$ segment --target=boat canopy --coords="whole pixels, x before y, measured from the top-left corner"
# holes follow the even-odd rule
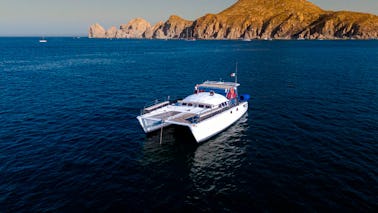
[[[222,89],[226,89],[235,88],[241,85],[238,83],[230,82],[226,82],[210,81],[206,81],[201,84],[197,85],[199,87],[215,88]]]
[[[200,92],[202,93],[198,93],[187,96],[186,98],[182,100],[182,102],[187,103],[198,103],[208,105],[218,105],[228,101],[228,100],[225,96],[212,92]]]
[[[210,92],[212,91],[218,94],[220,94],[228,98],[229,99],[233,98],[238,97],[237,87],[241,85],[239,83],[231,82],[224,82],[210,81],[206,81],[201,84],[197,84],[195,87],[195,91],[200,93],[203,92]],[[229,93],[230,91],[232,94],[231,96]]]

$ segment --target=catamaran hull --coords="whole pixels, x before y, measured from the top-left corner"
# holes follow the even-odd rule
[[[160,120],[152,120],[148,118],[143,118],[142,116],[138,116],[137,118],[139,122],[145,133],[149,133],[155,131],[160,130],[160,129],[165,127],[171,125],[170,123],[165,123]]]
[[[203,121],[196,124],[189,125],[189,127],[196,141],[199,143],[207,140],[221,132],[233,124],[243,116],[247,112],[248,108],[248,102],[243,102],[238,105]]]
[[[240,104],[222,112],[204,120],[198,123],[186,124],[178,122],[171,121],[167,121],[163,122],[159,120],[149,118],[145,118],[139,115],[137,118],[145,133],[149,133],[155,131],[160,130],[165,127],[171,125],[185,126],[189,128],[196,141],[199,143],[204,141],[212,137],[221,132],[230,126],[238,120],[247,112],[248,108],[248,102],[241,102]]]

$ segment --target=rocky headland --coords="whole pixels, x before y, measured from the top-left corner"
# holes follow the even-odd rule
[[[344,11],[326,11],[306,0],[239,0],[232,6],[217,14],[207,14],[193,21],[186,20],[173,14],[165,23],[161,21],[152,26],[149,22],[141,18],[132,19],[128,24],[122,24],[118,29],[114,26],[106,30],[100,25],[96,23],[90,26],[88,38],[133,38],[156,39],[173,39],[186,38],[207,39],[378,39],[378,16],[372,14]]]

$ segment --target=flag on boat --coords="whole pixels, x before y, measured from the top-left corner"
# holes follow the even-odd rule
[[[235,77],[236,75],[236,73],[234,72],[230,74],[230,77]]]

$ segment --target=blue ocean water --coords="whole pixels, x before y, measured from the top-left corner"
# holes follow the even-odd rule
[[[65,38],[48,38],[48,43],[39,43],[37,38],[0,38],[0,212],[81,211],[224,211],[239,212],[262,211],[373,211],[377,209],[378,180],[378,41],[218,41],[100,40]],[[163,144],[159,145],[159,134],[145,135],[137,122],[136,117],[145,103],[161,97],[184,97],[192,92],[195,84],[207,80],[231,80],[228,75],[234,71],[236,61],[238,65],[240,92],[251,94],[249,113],[224,132],[199,146],[187,138],[187,132],[171,128],[164,129]]]

